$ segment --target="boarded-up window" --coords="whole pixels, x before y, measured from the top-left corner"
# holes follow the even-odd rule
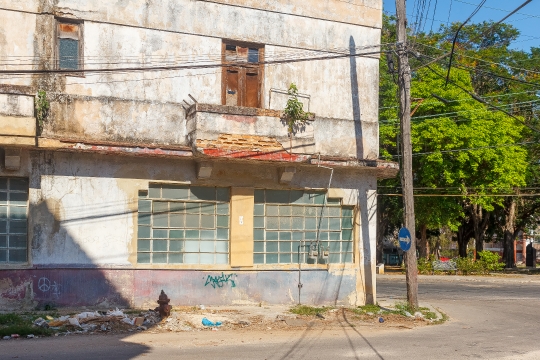
[[[223,63],[227,65],[223,70],[222,103],[225,105],[251,107],[261,107],[262,103],[262,97],[263,67],[260,63],[263,61],[264,53],[264,47],[259,45],[239,44],[224,42],[223,47]]]
[[[57,22],[57,41],[58,63],[58,68],[68,70],[78,70],[82,69],[82,39],[81,24],[73,23]]]

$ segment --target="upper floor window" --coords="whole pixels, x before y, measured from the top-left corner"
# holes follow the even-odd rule
[[[264,46],[260,45],[234,43],[223,41],[222,58],[225,65],[223,69],[222,98],[222,104],[226,105],[250,107],[260,108],[262,103],[262,87],[264,66],[259,64],[264,61]]]
[[[57,65],[59,69],[70,70],[78,70],[82,69],[82,23],[77,23],[58,21],[57,24],[57,45],[58,63]]]

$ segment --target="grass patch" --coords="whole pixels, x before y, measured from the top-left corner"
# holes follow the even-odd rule
[[[298,305],[288,310],[292,313],[299,315],[309,315],[314,316],[318,314],[318,313],[321,314],[333,308],[329,307],[313,307],[305,305]]]
[[[1,337],[5,336],[9,336],[13,334],[17,334],[23,337],[27,336],[27,335],[31,334],[39,336],[49,336],[54,332],[51,330],[26,324],[21,324],[19,325],[13,325],[2,327],[0,327],[0,335]]]
[[[0,325],[10,326],[15,325],[19,325],[24,323],[24,319],[20,316],[16,314],[9,313],[7,314],[0,314]]]

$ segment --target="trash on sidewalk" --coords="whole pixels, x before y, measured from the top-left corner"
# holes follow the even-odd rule
[[[202,319],[202,324],[205,326],[221,326],[222,324],[222,322],[215,322],[215,323],[209,320],[206,317]]]

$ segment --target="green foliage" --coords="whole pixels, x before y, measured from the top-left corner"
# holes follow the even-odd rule
[[[314,316],[318,313],[322,314],[323,313],[333,308],[329,307],[315,307],[304,305],[298,305],[288,310],[292,313],[299,315],[307,315]]]
[[[24,319],[20,316],[16,314],[10,313],[6,313],[8,314],[0,314],[0,325],[15,325],[22,324],[24,323]]]
[[[36,316],[26,315],[21,315],[10,313],[6,314],[0,314],[0,337],[9,336],[13,334],[17,334],[21,336],[25,336],[30,334],[39,335],[47,335],[47,336],[52,334],[52,330],[34,326],[32,323]]]
[[[368,305],[358,306],[358,308],[354,310],[356,310],[361,313],[371,313],[375,314],[382,310],[381,309],[379,305],[370,304],[366,304]]]
[[[480,259],[476,260],[471,256],[464,258],[457,258],[456,262],[459,272],[464,275],[481,274],[488,274],[495,271],[500,271],[504,268],[505,264],[500,262],[500,258],[498,254],[487,251],[482,251],[478,253]]]
[[[427,258],[421,258],[423,257],[418,258],[417,263],[418,273],[421,274],[430,274],[434,271],[433,270],[432,262],[434,258],[431,256]]]
[[[295,84],[291,82],[288,92],[289,98],[286,106],[283,112],[285,121],[287,122],[289,134],[293,134],[296,132],[309,121],[312,114],[303,110],[303,103],[298,100],[298,90]]]
[[[48,115],[50,107],[50,103],[47,99],[47,95],[45,91],[40,89],[37,93],[35,101],[36,116],[38,124],[38,134],[42,133],[44,122]]]
[[[500,258],[499,254],[488,251],[482,251],[478,253],[480,259],[479,261],[483,263],[483,265],[488,272],[499,271],[503,270],[505,266],[505,264],[501,262],[500,263]]]

